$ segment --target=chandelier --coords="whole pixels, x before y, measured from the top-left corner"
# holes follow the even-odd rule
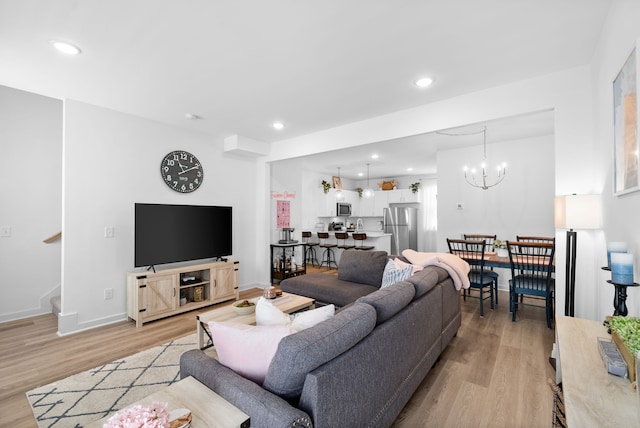
[[[502,163],[496,167],[497,175],[495,181],[491,181],[487,172],[486,153],[486,125],[482,131],[465,134],[453,134],[438,132],[445,135],[469,135],[483,133],[483,161],[480,167],[480,172],[481,176],[477,177],[478,172],[474,167],[469,171],[465,165],[464,169],[464,176],[467,183],[472,186],[486,190],[499,184],[504,178],[506,174],[506,163]]]

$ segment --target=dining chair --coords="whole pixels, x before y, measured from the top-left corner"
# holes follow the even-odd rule
[[[498,235],[484,234],[463,234],[465,240],[483,240],[486,244],[486,251],[494,251],[493,245]],[[486,269],[485,273],[493,279],[494,283],[494,293],[495,303],[498,304],[498,284],[499,274],[493,270],[493,267]]]
[[[520,306],[544,307],[546,311],[547,327],[551,328],[553,313],[553,292],[554,284],[552,280],[553,264],[555,249],[555,245],[547,242],[506,241],[509,254],[512,277],[509,282],[510,308],[512,315],[512,321],[515,322],[518,308]],[[523,298],[518,302],[518,296],[526,297],[536,300],[544,300],[544,306],[525,302]]]
[[[539,242],[555,244],[555,237],[533,236],[516,235],[516,240],[520,242]]]
[[[494,310],[494,281],[492,277],[487,274],[489,271],[485,264],[485,250],[488,244],[483,240],[469,240],[447,239],[447,241],[450,253],[455,255],[468,262],[472,269],[469,274],[470,289],[463,289],[463,299],[466,301],[467,296],[480,299],[480,316],[484,318],[484,300],[489,298],[491,310]],[[470,294],[471,289],[477,289],[479,292],[479,296],[474,296]],[[489,297],[484,296],[485,288],[489,289]]]

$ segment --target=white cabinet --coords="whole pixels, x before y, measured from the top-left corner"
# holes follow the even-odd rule
[[[414,193],[409,189],[402,189],[400,190],[392,190],[387,192],[388,203],[407,203],[418,202],[418,193]]]
[[[383,216],[384,208],[388,208],[388,195],[389,191],[376,191],[374,198],[374,216]]]
[[[199,308],[227,300],[238,299],[239,275],[239,262],[229,261],[222,261],[168,269],[155,272],[128,272],[127,277],[127,316],[136,321],[136,326],[140,327],[143,323]]]

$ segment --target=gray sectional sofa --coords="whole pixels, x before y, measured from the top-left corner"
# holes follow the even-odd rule
[[[180,363],[181,377],[193,376],[250,416],[252,427],[308,427],[331,428],[339,426],[358,427],[387,427],[392,424],[444,349],[456,334],[461,323],[460,297],[446,271],[438,267],[428,267],[406,280],[359,297],[330,318],[312,327],[282,338],[262,386],[246,379],[198,350],[191,350],[182,355]]]
[[[323,273],[315,273],[289,278],[281,282],[280,286],[283,291],[312,298],[319,304],[333,304],[339,307],[345,306],[355,301],[360,297],[367,295],[379,289],[381,285],[385,267],[389,258],[387,252],[380,251],[347,250],[342,253],[337,276]]]

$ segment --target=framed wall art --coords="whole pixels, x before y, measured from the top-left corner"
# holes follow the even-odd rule
[[[613,126],[614,134],[614,194],[619,195],[640,190],[638,122],[638,104],[637,99],[638,71],[637,48],[635,47],[627,58],[622,68],[613,81],[614,120]]]

